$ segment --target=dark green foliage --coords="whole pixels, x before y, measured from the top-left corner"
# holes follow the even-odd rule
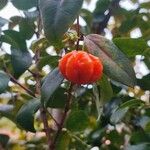
[[[0,10],[4,8],[8,2],[8,0],[0,0]]]
[[[135,39],[127,38],[121,37],[123,38],[115,38],[113,41],[119,49],[129,57],[135,57],[137,55],[143,54],[143,53],[146,49],[148,47],[146,41],[143,39]]]
[[[34,115],[36,111],[40,108],[40,101],[36,99],[32,99],[34,100],[31,100],[22,106],[18,112],[16,118],[16,120],[19,126],[20,126],[24,129],[31,132],[35,132],[34,123]]]
[[[0,94],[4,92],[5,92],[6,88],[8,87],[8,83],[10,79],[9,77],[5,72],[1,71],[0,72]]]
[[[9,136],[4,134],[0,134],[0,142],[1,146],[5,148],[6,147],[9,140]]]
[[[57,142],[56,146],[56,150],[61,150],[59,149],[64,150],[68,149],[69,144],[71,139],[70,135],[65,131],[63,131],[60,136]]]
[[[108,76],[114,80],[122,83],[129,86],[133,87],[136,83],[135,74],[130,62],[126,56],[110,41],[103,37],[95,34],[91,34],[91,35],[86,36],[85,41],[84,39],[85,45],[90,53],[100,58],[101,59],[104,66],[104,73]]]
[[[61,41],[65,32],[67,31],[70,26],[75,20],[82,6],[83,0],[75,0],[77,1],[71,0],[60,1],[58,0],[45,0],[44,2],[41,0],[40,1],[40,7],[42,15],[43,22],[44,26],[45,34],[50,43],[53,44],[58,47],[61,45]]]
[[[37,2],[39,1],[36,0],[12,0],[13,5],[17,8],[23,10],[29,9],[33,7],[36,7],[37,6]]]
[[[89,123],[88,117],[86,113],[83,111],[79,110],[77,111],[73,111],[69,116],[67,120],[66,125],[67,129],[69,129],[71,131],[78,132],[82,131],[88,127],[88,123]]]
[[[145,76],[141,79],[137,79],[139,80],[137,82],[140,87],[144,90],[149,90],[150,88],[150,79],[149,81],[150,77],[150,74],[149,74]]]
[[[58,88],[52,95],[49,99],[46,105],[47,107],[56,108],[64,108],[66,102],[67,96],[66,92],[65,94],[66,90],[67,89],[62,88]]]
[[[0,134],[0,149],[27,150],[43,150],[48,149],[47,138],[50,134],[49,141],[54,142],[55,150],[89,150],[96,146],[101,150],[150,150],[150,106],[149,96],[150,84],[150,76],[149,72],[150,66],[150,47],[149,43],[150,35],[150,14],[149,16],[150,3],[146,1],[132,0],[128,0],[133,7],[126,9],[128,6],[122,5],[125,0],[97,0],[95,8],[91,12],[90,7],[86,7],[85,3],[95,2],[91,0],[0,0],[0,15],[11,4],[17,9],[18,15],[13,15],[8,19],[1,15],[0,18]],[[60,58],[65,54],[75,49],[84,50],[100,58],[103,64],[104,70],[102,79],[90,85],[73,85],[61,75],[58,66]],[[143,70],[145,65],[139,65],[134,61],[138,54],[141,58],[141,62],[146,64],[146,72]],[[76,23],[78,15],[84,20],[85,27],[79,18],[80,26]],[[141,78],[136,79],[136,75],[141,75]],[[80,41],[78,46],[77,35]]]
[[[64,79],[60,72],[58,68],[55,69],[46,76],[43,82],[41,89],[41,95],[42,93],[41,98],[41,100],[42,104],[47,105],[47,103],[51,103],[48,101],[52,101],[52,99],[50,99],[50,98],[57,88],[59,87],[63,80]]]
[[[18,77],[27,70],[30,66],[32,62],[32,60],[31,56],[29,52],[25,50],[26,51],[21,51],[20,49],[16,49],[12,47],[11,50],[12,54],[11,55],[11,61],[14,71],[15,78],[16,77]]]
[[[99,82],[99,87],[100,95],[101,99],[100,97],[102,103],[103,100],[104,102],[104,103],[109,100],[113,97],[113,90],[111,86],[110,81],[109,82],[107,76],[103,74],[102,78]]]

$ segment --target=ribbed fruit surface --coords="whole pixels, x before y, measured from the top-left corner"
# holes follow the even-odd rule
[[[86,52],[82,51],[78,51],[74,50],[74,51],[68,53],[60,59],[59,64],[59,68],[61,72],[65,78],[73,83],[80,84],[87,84],[92,83],[96,81],[101,78],[103,70],[103,66],[99,58],[92,55]]]

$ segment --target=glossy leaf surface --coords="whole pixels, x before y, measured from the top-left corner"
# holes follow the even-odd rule
[[[45,34],[50,43],[55,44],[53,45],[61,44],[61,41],[64,34],[75,20],[81,8],[83,1],[84,0],[44,0],[46,1],[40,0],[40,7],[42,15],[43,22],[45,33]]]
[[[47,104],[49,100],[51,100],[50,98],[55,91],[60,85],[62,82],[64,78],[63,77],[59,71],[59,70],[60,69],[56,68],[48,74],[45,78],[41,88],[41,95],[42,93],[41,98],[41,100],[43,104]]]
[[[87,128],[88,124],[88,120],[89,122],[87,114],[83,111],[82,110],[80,111],[76,111],[71,113],[68,118],[66,122],[66,126],[68,130],[69,129],[71,131],[77,132],[80,131],[85,130],[83,129]]]
[[[36,99],[34,99],[27,102],[27,103],[22,106],[17,114],[16,119],[17,123],[24,129],[28,131],[35,132],[34,123],[34,115],[36,111],[40,108],[40,101]]]
[[[117,48],[115,44],[109,40],[102,36],[95,34],[91,34],[87,36],[86,36],[84,40],[86,46],[88,51],[92,54],[99,57],[103,63],[104,67],[104,72],[107,76],[116,81],[121,82],[121,83],[132,87],[136,84],[136,80],[134,71],[132,67],[131,63],[127,57]]]
[[[36,7],[37,5],[37,0],[12,0],[13,5],[17,8],[22,10],[26,10],[32,8],[32,7]]]

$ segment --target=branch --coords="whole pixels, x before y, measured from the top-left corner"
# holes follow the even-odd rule
[[[36,97],[34,93],[29,89],[24,86],[17,81],[17,79],[16,79],[10,74],[8,74],[10,78],[10,80],[18,85],[23,89],[29,94],[34,97]]]
[[[35,62],[36,68],[34,75],[30,70],[30,73],[32,73],[36,81],[36,86],[35,84],[36,92],[39,95],[41,95],[41,81],[39,65],[40,61],[40,49],[37,49],[35,53],[34,60],[35,58]],[[52,145],[51,138],[51,129],[49,128],[48,121],[46,113],[47,112],[46,108],[42,105],[40,109],[41,118],[44,126],[44,130],[47,138],[48,146],[48,150],[51,150],[51,143]],[[37,30],[36,35],[38,40],[40,38],[41,28],[41,15],[39,5],[39,0],[37,0],[38,2],[38,4],[37,9],[39,13],[39,17],[37,22],[38,26],[37,29],[38,27],[38,32]]]
[[[47,111],[50,116],[57,126],[58,128],[60,125],[57,121],[52,115],[49,111]]]
[[[77,50],[79,50],[79,46],[80,38],[80,28],[79,19],[79,15],[77,18],[77,34],[79,39],[77,40],[76,49]]]
[[[51,144],[52,146],[50,131],[51,133],[51,129],[49,127],[46,113],[46,109],[43,107],[41,107],[40,110],[42,121],[43,121],[44,129],[47,139],[48,145],[48,150],[51,150]]]
[[[53,142],[52,146],[53,150],[55,149],[55,145],[59,136],[61,132],[65,121],[67,116],[68,111],[69,111],[72,99],[72,96],[73,84],[71,84],[69,89],[68,92],[68,96],[64,111],[61,121],[59,125],[59,127]]]
[[[23,89],[30,95],[34,97],[36,97],[34,93],[29,89],[20,83],[19,82],[13,75],[11,75],[7,68],[5,64],[4,65],[4,70],[10,78],[10,80],[14,83],[18,85]]]

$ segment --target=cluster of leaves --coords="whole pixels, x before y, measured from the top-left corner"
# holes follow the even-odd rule
[[[50,128],[52,129],[52,139],[58,134],[57,130],[66,105],[69,93],[67,94],[69,87],[69,82],[64,79],[57,68],[60,55],[65,52],[75,49],[78,40],[83,40],[84,45],[79,45],[79,49],[83,47],[90,53],[97,56],[102,60],[104,67],[104,74],[101,80],[92,85],[78,86],[73,86],[72,97],[72,101],[68,115],[64,121],[64,125],[55,144],[58,150],[74,149],[81,150],[86,150],[96,146],[103,150],[116,150],[120,149],[133,150],[148,150],[150,146],[150,101],[141,101],[141,96],[150,89],[150,73],[141,79],[136,79],[133,67],[136,55],[140,55],[144,57],[143,61],[149,69],[150,65],[150,49],[148,44],[150,29],[149,14],[150,6],[148,2],[140,3],[136,0],[132,0],[138,7],[132,10],[126,10],[120,6],[120,0],[98,0],[94,12],[82,8],[83,0],[43,0],[11,0],[11,2],[7,0],[0,0],[0,9],[2,12],[7,4],[12,3],[14,7],[20,11],[21,16],[13,16],[8,20],[0,16],[0,95],[1,93],[0,117],[4,117],[14,122],[21,131],[42,132],[43,128],[41,126],[42,119],[38,112],[43,106],[46,110]],[[25,149],[46,149],[46,144],[45,137],[42,136],[26,141],[24,137],[24,145]],[[16,149],[17,142],[8,143],[9,135],[0,134],[0,146],[9,148]],[[141,37],[134,39],[130,37],[130,32],[137,28],[141,30]],[[73,24],[79,14],[86,22],[86,26]],[[112,41],[105,38],[105,28],[110,31],[113,37]],[[36,79],[40,79],[40,94],[37,90]],[[7,48],[5,43],[10,44],[10,52]],[[134,88],[135,84],[139,86],[138,92]],[[109,21],[112,17],[115,23],[111,24]],[[134,98],[129,97],[129,93],[134,94]],[[76,33],[79,27],[81,33]],[[40,50],[40,57],[37,55]],[[7,97],[8,93],[12,96]],[[19,83],[23,80],[23,84]]]

